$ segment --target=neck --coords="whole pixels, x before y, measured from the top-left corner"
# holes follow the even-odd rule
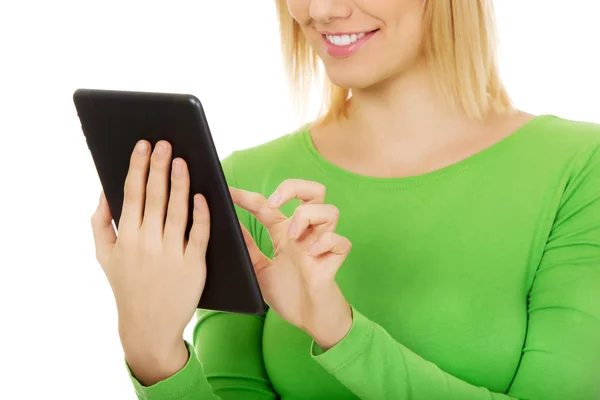
[[[375,87],[354,90],[348,107],[348,117],[340,122],[344,130],[362,142],[368,142],[370,146],[385,148],[400,147],[409,152],[418,152],[425,151],[433,146],[441,146],[481,127],[483,122],[473,120],[457,109],[451,109],[436,88],[427,68],[422,65],[402,75],[381,83]]]

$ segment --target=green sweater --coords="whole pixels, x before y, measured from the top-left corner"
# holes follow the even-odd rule
[[[306,128],[253,148],[235,152],[222,162],[229,185],[270,195],[285,178],[297,178],[321,182],[328,188],[326,202],[336,205],[341,212],[337,232],[350,239],[354,247],[335,278],[354,312],[352,329],[340,343],[323,353],[306,333],[287,323],[271,310],[264,316],[248,316],[198,310],[189,363],[174,376],[147,388],[131,377],[139,399],[312,400],[366,399],[371,400],[471,400],[506,399],[583,400],[600,398],[600,150],[600,126],[546,115],[538,117],[504,140],[456,164],[419,176],[399,178],[374,178],[351,173],[328,162],[315,149]],[[267,231],[244,211],[238,210],[240,218],[267,256],[273,252]],[[283,212],[290,216],[298,203],[284,205]]]

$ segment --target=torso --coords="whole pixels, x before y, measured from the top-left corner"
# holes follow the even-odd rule
[[[496,137],[486,149],[468,157],[476,146],[452,154],[460,161],[437,168],[431,164],[423,167],[423,175],[413,171],[404,177],[390,178],[372,177],[357,165],[326,159],[337,154],[324,142],[314,144],[308,130],[302,130],[247,152],[245,158],[256,162],[238,163],[236,175],[241,187],[268,195],[286,178],[298,178],[321,182],[328,188],[326,202],[337,205],[341,213],[337,232],[351,240],[353,249],[335,278],[347,300],[364,315],[381,326],[396,340],[453,376],[498,393],[507,392],[519,364],[526,336],[528,295],[559,205],[567,176],[571,173],[573,157],[591,145],[585,135],[569,136],[566,131],[580,129],[575,123],[549,116],[541,116],[529,121],[518,133]],[[356,399],[354,395],[310,358],[311,338],[269,310],[263,330],[263,353],[266,369],[273,386],[283,400]],[[259,227],[253,234],[266,255],[273,253],[268,233]],[[292,201],[281,209],[290,216],[298,203]]]

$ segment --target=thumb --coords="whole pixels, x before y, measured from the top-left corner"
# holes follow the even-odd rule
[[[258,275],[263,269],[269,265],[270,259],[260,250],[255,241],[249,232],[244,225],[240,222],[240,227],[242,231],[244,240],[256,274]]]
[[[98,206],[91,219],[91,221],[96,251],[96,257],[100,264],[104,266],[116,241],[117,237],[112,222],[112,216],[104,192],[102,192]]]

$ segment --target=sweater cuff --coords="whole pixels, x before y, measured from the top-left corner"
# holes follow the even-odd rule
[[[136,394],[138,399],[149,400],[161,400],[178,399],[194,391],[195,387],[202,381],[203,371],[201,366],[195,354],[193,346],[186,341],[186,346],[188,349],[190,356],[185,366],[175,374],[170,377],[151,386],[143,386],[133,375],[129,365],[125,362],[129,376],[133,383]]]
[[[313,339],[311,346],[311,357],[331,374],[335,373],[356,360],[361,354],[367,350],[372,340],[376,324],[368,319],[351,306],[353,321],[350,329],[347,335],[339,342],[327,351],[323,351]]]

